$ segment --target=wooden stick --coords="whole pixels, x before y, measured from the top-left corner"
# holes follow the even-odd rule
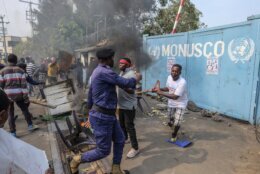
[[[31,103],[39,105],[53,109],[54,109],[58,106],[54,105],[51,105],[46,103],[42,103],[42,102],[30,99],[30,101]]]
[[[148,92],[152,92],[152,90],[150,89],[146,90],[140,91],[136,91],[136,94],[143,94]]]

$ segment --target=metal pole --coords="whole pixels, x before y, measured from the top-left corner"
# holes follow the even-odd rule
[[[185,2],[185,0],[180,0],[180,4],[177,15],[176,16],[176,17],[173,28],[171,33],[173,34],[176,33],[177,24],[178,24],[180,17],[181,12]]]
[[[32,5],[41,5],[38,3],[32,2],[32,0],[28,1],[22,0],[18,0],[21,2],[29,4],[29,14],[28,19],[26,18],[28,20],[29,20],[30,23],[32,28],[32,37],[34,34],[34,30],[33,21],[35,20],[33,14],[33,10]]]
[[[5,52],[5,61],[7,61],[7,51],[6,42],[5,29],[4,24],[5,24],[4,20],[4,16],[0,16],[2,25],[3,35],[3,44]]]
[[[30,16],[30,21],[32,29],[32,37],[34,35],[33,28],[33,21],[32,17],[33,19],[32,14],[32,3],[31,0],[29,4]]]

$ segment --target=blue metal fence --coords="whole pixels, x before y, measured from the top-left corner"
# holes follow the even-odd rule
[[[194,31],[172,35],[152,36],[144,36],[144,47],[154,60],[151,66],[147,67],[143,72],[144,79],[143,88],[151,88],[155,84],[156,80],[160,80],[162,85],[166,83],[167,77],[172,64],[177,63],[181,64],[183,68],[182,76],[187,80],[189,96],[189,99],[193,101],[199,106],[206,109],[219,112],[226,115],[253,123],[260,113],[260,105],[258,91],[259,68],[260,28],[260,15],[248,17],[246,22],[218,27]]]

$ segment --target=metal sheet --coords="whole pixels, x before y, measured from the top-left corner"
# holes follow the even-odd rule
[[[259,67],[259,31],[260,21],[258,18],[252,19],[250,17],[250,21],[231,25],[200,30],[173,35],[144,37],[144,45],[147,51],[154,59],[154,63],[143,72],[144,76],[144,88],[151,88],[158,79],[164,84],[169,74],[167,71],[167,61],[170,57],[183,66],[183,71],[182,76],[187,79],[189,99],[194,101],[200,107],[225,114],[234,118],[253,122],[254,111],[256,104],[256,96],[257,86]]]

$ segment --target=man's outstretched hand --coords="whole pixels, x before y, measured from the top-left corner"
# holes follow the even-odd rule
[[[136,81],[138,82],[142,80],[142,75],[139,73],[135,73],[136,77]]]

